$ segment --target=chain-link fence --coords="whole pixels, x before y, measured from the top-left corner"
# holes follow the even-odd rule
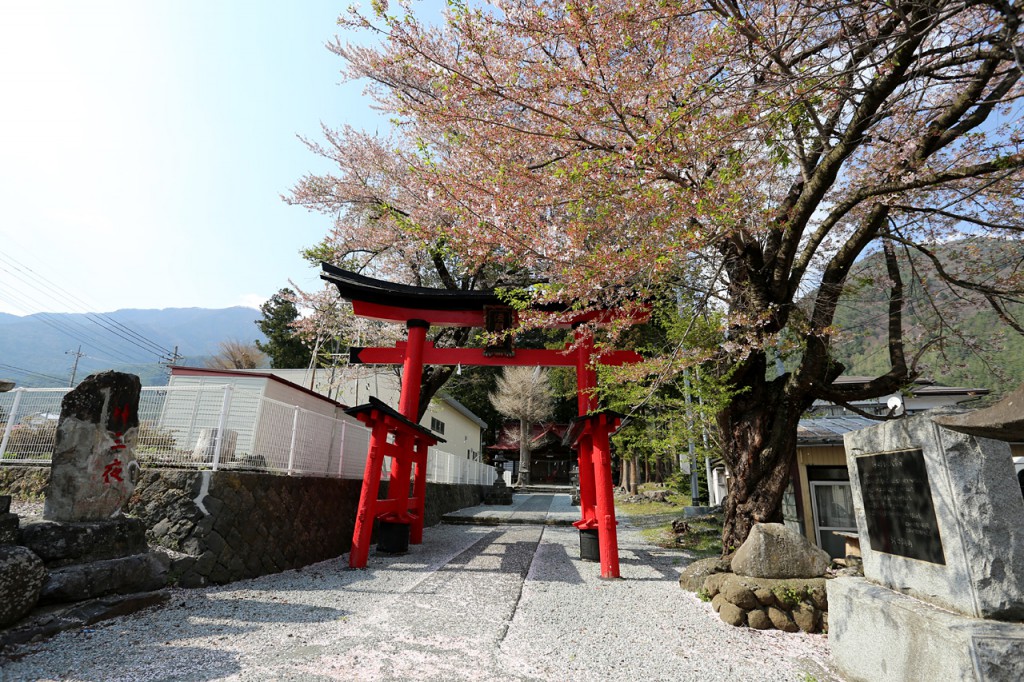
[[[260,390],[226,384],[144,387],[140,399],[136,456],[143,467],[218,469],[241,469],[276,473],[362,479],[369,443],[369,430],[352,418],[327,415],[264,397]],[[53,452],[61,401],[69,389],[17,389],[0,395],[0,464],[49,464]],[[489,485],[495,478],[494,468],[432,448],[428,452],[427,481],[439,483],[470,483]],[[387,479],[391,461],[385,457],[382,476]]]

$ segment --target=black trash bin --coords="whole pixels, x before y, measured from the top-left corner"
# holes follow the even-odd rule
[[[377,551],[392,554],[403,554],[408,552],[410,533],[410,523],[405,523],[381,520],[379,526]]]
[[[581,560],[598,562],[600,559],[599,534],[597,529],[580,529],[580,556]]]

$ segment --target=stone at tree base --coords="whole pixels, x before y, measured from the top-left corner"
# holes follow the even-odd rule
[[[26,524],[20,531],[20,543],[33,551],[50,567],[108,559],[143,553],[148,550],[145,524],[139,519],[128,516],[110,520],[76,523],[60,523],[49,521],[39,521]]]
[[[736,552],[731,563],[732,571],[739,575],[761,578],[814,578],[824,575],[831,562],[830,556],[824,551],[810,544],[805,537],[787,528],[782,524],[767,523],[754,525],[746,540]]]
[[[800,630],[799,626],[795,623],[789,614],[785,611],[774,606],[767,609],[767,614],[774,628],[781,631],[789,633],[794,633]]]
[[[680,587],[686,591],[696,592],[703,588],[706,579],[711,575],[729,570],[727,565],[723,567],[721,559],[717,557],[710,557],[703,559],[697,560],[686,566],[680,574],[679,581]]]
[[[44,582],[47,576],[47,572],[42,560],[27,548],[14,545],[0,547],[0,628],[18,620],[34,607],[39,599]]]
[[[795,606],[792,612],[793,620],[802,632],[811,633],[818,631],[818,615],[816,610],[811,604],[801,603]]]
[[[719,615],[723,622],[738,627],[746,624],[746,612],[739,607],[727,601],[723,601],[719,610]]]
[[[41,603],[72,602],[110,594],[125,594],[154,591],[166,586],[169,558],[165,555],[155,552],[62,567],[51,570],[40,596]]]
[[[758,602],[763,606],[774,606],[776,602],[775,596],[771,589],[766,587],[759,587],[753,590]]]
[[[825,585],[823,582],[819,587],[818,585],[811,587],[808,591],[808,599],[813,606],[820,611],[827,612],[828,608],[827,601],[827,590]]]
[[[723,583],[733,574],[727,573],[716,573],[707,577],[704,582],[703,588],[710,598],[720,593]]]
[[[753,609],[747,613],[747,623],[750,628],[761,630],[773,628],[773,624],[765,610],[761,609]]]
[[[65,395],[62,403],[43,515],[46,520],[74,522],[103,520],[118,515],[134,490],[140,470],[134,452],[138,429],[138,408],[141,385],[138,376],[116,372],[104,372],[89,376],[74,390]]]
[[[755,609],[759,607],[760,603],[753,591],[736,576],[733,576],[724,582],[721,589],[721,593],[727,601],[746,610]]]

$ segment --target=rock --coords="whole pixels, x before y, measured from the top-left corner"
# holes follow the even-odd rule
[[[721,593],[727,601],[746,610],[755,609],[759,607],[760,603],[754,593],[742,580],[739,576],[725,574],[730,576],[723,582],[721,589]]]
[[[10,513],[0,513],[0,546],[15,544],[17,540],[20,520],[18,515]]]
[[[12,496],[8,494],[6,495],[0,495],[0,515],[6,514],[10,513],[10,508],[12,500]]]
[[[739,575],[762,578],[811,578],[824,575],[831,562],[829,555],[819,548],[812,546],[802,535],[790,530],[781,524],[757,524],[752,529],[747,539],[734,555],[731,565],[733,571]]]
[[[17,621],[34,607],[38,601],[47,573],[44,562],[30,550],[24,547],[11,545],[0,547],[0,628]]]
[[[20,531],[20,543],[32,550],[50,567],[114,558],[147,552],[146,531],[142,521],[130,516],[112,520],[74,523],[61,523],[50,521],[40,521],[26,524]]]
[[[722,604],[727,603],[723,595],[719,593],[714,596],[711,601],[711,606],[715,612],[719,612]]]
[[[796,605],[792,612],[793,620],[802,632],[809,633],[813,633],[818,631],[818,614],[816,610],[812,605],[805,603],[801,603]]]
[[[711,575],[723,572],[728,570],[728,566],[723,566],[720,558],[716,557],[701,559],[693,562],[684,568],[679,577],[679,583],[681,588],[692,592],[696,592],[703,588],[706,578]]]
[[[771,589],[767,587],[757,587],[754,591],[755,596],[760,604],[764,606],[774,606],[776,602],[775,596]]]
[[[13,627],[0,631],[0,649],[10,645],[40,641],[63,631],[82,628],[109,618],[126,615],[149,607],[167,602],[170,596],[167,590],[129,595],[115,595],[62,606],[52,606],[32,612]]]
[[[138,431],[138,407],[141,385],[138,376],[117,372],[105,372],[91,375],[63,398],[52,460],[51,473],[43,514],[46,520],[72,522],[105,520],[117,515],[133,493],[139,474],[139,467],[134,452]]]
[[[789,614],[789,613],[781,609],[774,607],[767,608],[767,614],[775,629],[785,632],[790,633],[796,632],[800,629]]]
[[[709,597],[713,597],[721,591],[721,587],[725,581],[731,574],[727,573],[716,573],[707,577],[704,582],[703,588]]]
[[[747,623],[750,628],[759,630],[770,629],[774,626],[764,609],[753,609],[747,613]]]
[[[127,594],[157,590],[166,586],[168,566],[161,556],[154,553],[146,553],[121,558],[105,560],[56,568],[51,571],[40,596],[40,601],[47,603],[80,601],[94,597],[110,594]]]
[[[827,591],[824,585],[820,586],[815,586],[808,589],[808,598],[811,604],[819,611],[828,611],[827,596]]]
[[[741,608],[724,600],[719,611],[720,618],[726,623],[735,626],[742,626],[746,624],[746,612]]]
[[[642,497],[646,498],[647,501],[658,502],[665,502],[671,491],[666,490],[649,490],[641,493]]]

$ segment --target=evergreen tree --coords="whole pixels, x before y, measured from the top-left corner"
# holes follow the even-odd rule
[[[312,355],[311,351],[296,335],[291,323],[299,318],[298,310],[294,302],[296,293],[287,287],[281,289],[260,307],[263,319],[254,321],[267,338],[266,344],[257,340],[256,345],[259,350],[269,356],[272,369],[304,368],[308,366]]]

